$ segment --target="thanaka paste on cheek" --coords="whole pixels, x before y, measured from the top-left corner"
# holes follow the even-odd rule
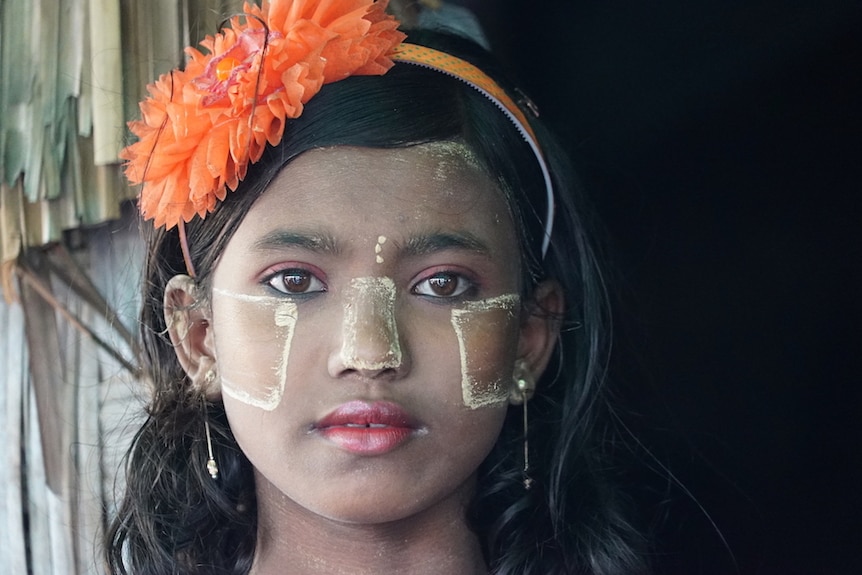
[[[387,277],[360,277],[351,280],[345,294],[345,309],[343,321],[343,336],[340,354],[343,365],[347,368],[363,370],[375,370],[400,367],[402,359],[402,352],[395,317],[395,306],[396,292],[393,280]]]
[[[518,294],[505,294],[496,297],[467,303],[465,307],[451,310],[451,321],[459,346],[461,365],[461,378],[462,398],[465,406],[471,409],[501,405],[508,401],[511,384],[505,375],[511,371],[500,367],[509,365],[511,352],[508,346],[500,345],[499,337],[512,333],[512,324],[517,318],[516,310],[520,300]]]
[[[242,302],[249,302],[258,306],[262,305],[273,309],[273,322],[276,329],[272,332],[277,340],[283,340],[279,357],[273,370],[275,374],[275,385],[257,388],[265,377],[250,376],[251,381],[246,385],[236,382],[226,374],[220,374],[223,393],[240,402],[267,411],[273,411],[281,402],[286,384],[288,360],[297,318],[298,312],[296,303],[279,298],[232,293],[224,290],[214,289],[213,293]]]

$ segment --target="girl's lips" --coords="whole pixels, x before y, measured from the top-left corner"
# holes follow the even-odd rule
[[[352,453],[364,455],[379,455],[393,450],[405,441],[419,429],[411,416],[397,404],[390,402],[366,402],[357,400],[343,404],[315,424],[314,431],[344,450]]]

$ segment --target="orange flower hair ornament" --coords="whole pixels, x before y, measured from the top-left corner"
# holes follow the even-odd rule
[[[183,225],[196,215],[203,218],[245,177],[249,164],[259,160],[267,144],[279,145],[287,119],[299,118],[306,103],[326,84],[354,75],[384,75],[396,61],[423,66],[459,79],[488,98],[510,119],[535,154],[548,190],[542,255],[548,250],[554,217],[553,188],[549,170],[533,132],[523,112],[492,79],[470,63],[434,49],[403,43],[405,35],[397,30],[398,22],[384,11],[389,0],[264,0],[262,8],[245,3],[244,15],[232,18],[227,28],[200,43],[208,51],[207,55],[191,47],[186,49],[189,60],[184,70],[174,70],[147,87],[151,95],[140,104],[143,119],[130,123],[130,129],[140,140],[124,149],[119,156],[126,160],[125,175],[132,184],[142,184],[138,205],[145,220],[154,220],[155,227],[177,228],[188,273],[195,277]],[[528,101],[526,108],[537,117],[536,108]]]
[[[398,22],[384,11],[389,0],[268,0],[261,8],[245,3],[244,16],[233,17],[226,29],[200,43],[209,53],[187,48],[188,62],[185,68],[164,75],[148,87],[150,96],[140,104],[143,119],[130,123],[130,130],[140,139],[122,151],[120,157],[126,160],[125,174],[132,184],[143,184],[138,202],[144,218],[169,229],[196,216],[204,217],[244,178],[249,164],[259,160],[267,144],[276,145],[281,141],[286,120],[301,116],[304,105],[326,84],[354,75],[383,75],[393,64],[388,55],[406,36],[397,30]]]

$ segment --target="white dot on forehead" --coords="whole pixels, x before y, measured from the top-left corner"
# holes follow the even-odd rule
[[[376,262],[379,264],[384,263],[385,259],[380,255],[382,251],[382,246],[386,243],[387,239],[386,236],[381,235],[377,237],[377,242],[375,246]]]

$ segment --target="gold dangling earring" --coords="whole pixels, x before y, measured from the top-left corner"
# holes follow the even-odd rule
[[[208,415],[206,397],[205,394],[202,398],[203,414],[208,456],[206,464],[206,469],[213,480],[217,480],[219,476],[219,469],[214,457]],[[205,381],[209,384],[215,381],[216,377],[214,370],[210,369],[205,376]]]
[[[528,421],[528,402],[532,397],[535,391],[536,383],[527,363],[524,359],[516,361],[513,377],[514,385],[509,400],[512,405],[523,405],[523,458],[524,462],[523,473],[524,478],[523,482],[525,490],[530,490],[534,480],[530,477]]]

